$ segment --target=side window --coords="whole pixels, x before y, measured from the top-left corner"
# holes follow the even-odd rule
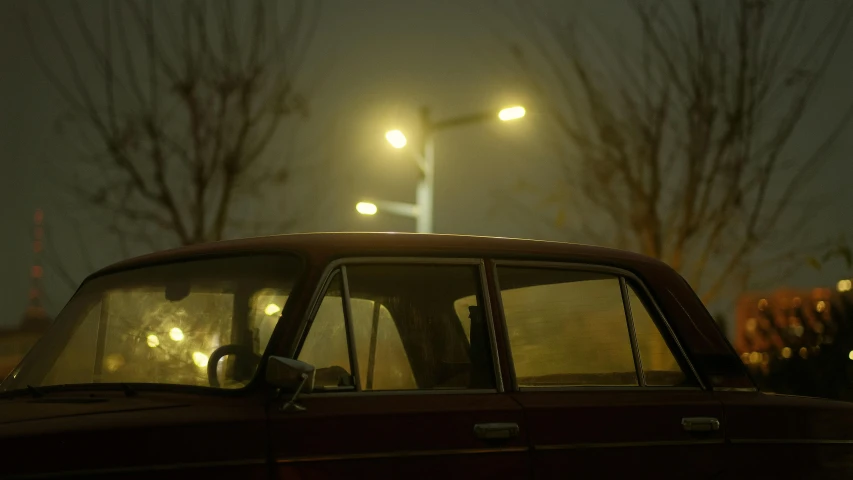
[[[650,386],[681,386],[687,384],[692,384],[688,381],[689,377],[683,372],[648,310],[634,289],[629,285],[628,289],[631,312],[646,384]]]
[[[479,270],[475,265],[355,265],[345,267],[352,304],[356,351],[358,356],[361,387],[365,390],[495,388],[487,320],[484,316]],[[457,312],[459,299],[465,299],[465,323],[470,323],[468,336]],[[359,302],[370,302],[360,307]],[[381,306],[377,310],[374,301]]]
[[[454,307],[460,323],[465,331],[466,338],[470,342],[471,320],[471,314],[472,308],[477,308],[477,295],[471,295],[454,301]]]
[[[571,386],[593,385],[602,386],[636,386],[638,382],[619,279],[613,276],[594,273],[549,269],[500,267],[498,271],[503,307],[517,382],[520,387]]]
[[[341,275],[336,273],[327,290],[316,314],[311,324],[297,359],[310,364],[316,368],[315,377],[315,389],[353,386],[350,362],[342,294]]]
[[[411,367],[397,327],[388,309],[379,301],[351,298],[351,306],[358,357],[358,363],[362,390],[405,390],[417,388]]]
[[[410,366],[398,332],[389,311],[377,301],[351,297],[350,304],[353,320],[353,329],[357,344],[363,346],[358,351],[359,372],[363,389],[410,389],[415,387]],[[341,276],[338,271],[326,292],[297,359],[314,365],[317,370],[315,376],[315,387],[320,388],[353,386],[346,328],[346,320],[341,288]]]
[[[344,275],[339,274],[328,291],[306,337],[298,358],[317,367],[316,386],[342,386],[340,379],[351,371],[347,348],[354,348],[357,362],[359,387],[365,391],[494,388],[494,376],[487,321],[482,311],[482,299],[478,268],[474,266],[434,265],[352,265],[343,267],[349,291],[354,345],[347,345],[346,318],[340,294]],[[339,372],[340,376],[326,376],[328,370]]]

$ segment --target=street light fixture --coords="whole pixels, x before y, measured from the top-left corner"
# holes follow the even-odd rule
[[[434,134],[440,131],[472,124],[493,121],[495,116],[493,111],[457,117],[437,122],[431,121],[428,108],[424,107],[421,110],[420,121],[421,141],[418,147],[419,152],[415,159],[421,171],[421,176],[416,189],[416,204],[383,201],[379,202],[359,202],[356,206],[357,212],[364,215],[374,215],[380,210],[416,219],[416,233],[433,233],[434,168]],[[513,106],[502,109],[498,113],[497,118],[502,121],[509,121],[519,119],[525,116],[526,110],[521,106]],[[385,135],[386,139],[393,148],[402,149],[407,145],[408,141],[405,135],[399,130],[390,130]]]
[[[363,215],[373,215],[377,213],[378,207],[374,203],[366,202],[358,202],[356,207],[357,212]]]
[[[512,120],[519,119],[525,116],[526,112],[525,107],[517,106],[513,106],[501,110],[498,115],[499,119],[503,121],[508,121]]]
[[[393,148],[400,149],[406,146],[407,140],[404,134],[399,130],[392,130],[387,132],[385,136],[387,140]]]

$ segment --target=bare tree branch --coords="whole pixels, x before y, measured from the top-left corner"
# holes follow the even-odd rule
[[[639,36],[629,44],[590,21],[563,21],[555,11],[530,7],[529,2],[517,2],[504,10],[504,19],[513,22],[526,40],[521,44],[503,39],[518,67],[526,73],[530,88],[553,119],[554,131],[562,138],[570,189],[580,194],[600,219],[597,238],[665,260],[684,274],[707,303],[719,297],[733,278],[749,278],[749,267],[771,257],[780,262],[801,258],[792,238],[780,235],[790,229],[793,206],[807,201],[804,188],[823,164],[830,149],[853,118],[850,104],[809,154],[795,153],[791,143],[815,97],[853,17],[853,4],[834,1],[832,14],[816,29],[808,29],[816,16],[803,0],[734,0],[727,2],[657,0],[651,1],[628,0]]]
[[[64,181],[77,202],[106,219],[103,227],[115,237],[124,253],[161,244],[188,244],[223,239],[230,227],[241,233],[240,224],[254,231],[263,220],[234,218],[234,205],[252,201],[252,188],[260,188],[264,178],[257,173],[268,170],[263,157],[273,139],[286,137],[295,124],[285,120],[307,116],[306,99],[301,84],[303,64],[319,21],[319,1],[291,0],[289,10],[279,11],[276,0],[255,0],[248,2],[183,0],[156,4],[151,0],[126,0],[102,3],[97,21],[86,4],[68,4],[74,21],[72,34],[63,30],[56,18],[56,8],[40,1],[41,11],[64,63],[60,65],[45,61],[45,46],[35,39],[29,26],[27,32],[38,65],[69,108],[75,121],[67,133],[83,156],[73,177],[82,181]],[[275,219],[277,229],[295,219]],[[276,165],[276,171],[286,170],[290,165]]]

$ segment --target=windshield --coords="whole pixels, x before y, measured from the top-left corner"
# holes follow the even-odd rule
[[[300,270],[300,262],[296,257],[263,255],[186,261],[136,269],[102,276],[85,283],[58,317],[54,326],[13,373],[0,386],[2,391],[33,386],[103,383],[142,383],[241,388],[252,379]],[[216,375],[208,374],[208,362],[217,362]]]

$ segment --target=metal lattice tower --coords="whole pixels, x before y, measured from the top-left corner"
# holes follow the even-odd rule
[[[21,327],[26,330],[31,329],[43,329],[46,325],[50,323],[50,319],[43,305],[43,278],[44,270],[42,260],[44,245],[44,215],[42,209],[37,209],[34,216],[33,232],[32,255],[33,262],[30,271],[30,286],[28,296],[28,303],[22,323]]]

